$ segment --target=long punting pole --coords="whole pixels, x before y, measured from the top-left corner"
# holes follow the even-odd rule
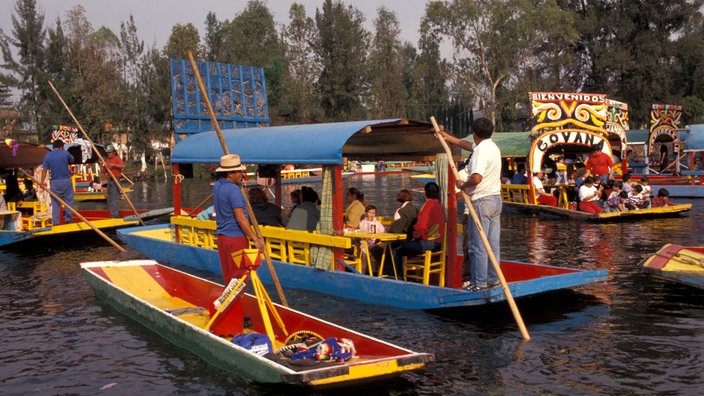
[[[50,81],[47,82],[69,114],[82,133],[84,137],[89,143],[91,147],[100,159],[100,163],[105,167],[109,175],[119,188],[120,192],[125,198],[141,225],[144,226],[145,224],[132,202],[125,192],[122,186],[107,165],[105,160],[95,146],[90,138],[74,115],[61,96]]]
[[[226,144],[214,112],[210,103],[207,92],[199,73],[197,66],[190,50],[189,49],[188,55],[191,65],[208,110],[213,125],[215,129],[223,149],[225,155],[229,154],[229,150]],[[278,294],[281,301],[284,306],[288,307],[287,301],[270,257],[269,254],[268,249],[264,249],[263,251],[267,265],[275,285]],[[263,240],[262,234],[250,203],[245,193],[243,194],[246,203],[250,221],[257,237]]]
[[[498,263],[478,217],[469,197],[463,189],[462,191],[463,198],[479,234],[483,244],[486,250],[491,263],[497,273],[503,290],[522,335],[525,340],[531,340],[528,333],[519,311],[511,293],[505,278]],[[450,148],[440,134],[440,129],[434,117],[430,117],[436,136],[439,139],[450,160],[449,162],[456,179],[459,179],[458,173]]]
[[[88,225],[97,233],[107,241],[121,252],[125,252],[126,250],[110,238],[82,215],[79,212],[69,205],[48,188],[42,184],[40,182],[27,172],[24,169],[18,168],[23,174],[34,182],[34,183],[47,192],[55,199],[68,209],[75,215]],[[54,210],[62,210],[59,208],[54,208]]]

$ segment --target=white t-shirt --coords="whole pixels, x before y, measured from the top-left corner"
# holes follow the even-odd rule
[[[464,167],[464,168],[459,171],[458,172],[458,180],[463,181],[461,182],[466,182],[469,176],[467,170],[467,166]],[[465,214],[469,214],[469,208],[465,205],[463,213]],[[455,188],[455,192],[458,193],[462,190],[457,188]]]
[[[596,201],[599,197],[592,197],[595,194],[597,194],[598,190],[593,184],[590,188],[589,186],[588,188],[586,184],[582,185],[579,189],[579,197],[581,201],[586,202]],[[584,198],[586,197],[590,197],[592,198],[586,199]]]
[[[544,190],[544,187],[541,180],[536,176],[533,176],[532,180],[533,186],[534,186],[536,191]]]
[[[501,189],[501,155],[500,150],[496,144],[490,139],[485,139],[476,146],[470,159],[468,172],[470,176],[475,173],[482,176],[482,181],[477,185],[469,186],[468,193],[472,200],[476,200],[485,197],[495,195],[500,195]]]

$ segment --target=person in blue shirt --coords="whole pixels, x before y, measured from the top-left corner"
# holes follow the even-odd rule
[[[213,205],[215,213],[218,252],[224,281],[227,285],[232,278],[239,278],[248,271],[236,268],[232,258],[232,253],[248,248],[250,238],[258,249],[263,250],[265,247],[262,239],[258,238],[251,226],[247,212],[247,202],[239,186],[246,168],[240,161],[240,156],[233,154],[228,154],[221,157],[220,164],[216,171],[219,178],[213,185]]]
[[[511,180],[511,184],[528,184],[528,180],[527,180],[525,164],[520,162],[517,166],[516,172],[512,178]]]
[[[74,162],[74,158],[71,154],[64,150],[64,142],[60,139],[53,141],[53,150],[46,154],[42,166],[41,185],[44,185],[47,174],[50,170],[50,189],[53,194],[51,199],[52,205],[52,224],[56,225],[59,224],[61,203],[55,196],[59,198],[72,208],[74,207],[74,189],[72,181],[72,174],[68,164]],[[66,223],[72,223],[73,212],[68,208],[64,208],[64,217]]]

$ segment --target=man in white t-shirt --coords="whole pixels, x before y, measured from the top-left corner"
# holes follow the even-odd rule
[[[439,133],[447,142],[473,152],[470,158],[468,168],[469,178],[465,181],[457,180],[457,187],[466,191],[470,198],[478,218],[485,233],[494,256],[500,263],[500,220],[502,208],[501,195],[501,154],[499,148],[491,139],[494,127],[490,120],[483,118],[479,118],[472,124],[473,144],[466,140],[459,139],[444,132]],[[472,275],[469,290],[478,291],[499,285],[498,276],[494,268],[489,262],[489,255],[482,242],[476,226],[469,225],[469,252],[472,265]]]

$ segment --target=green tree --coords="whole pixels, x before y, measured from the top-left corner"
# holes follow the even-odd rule
[[[364,17],[360,11],[351,6],[346,6],[338,1],[326,0],[323,4],[321,9],[317,9],[315,18],[318,31],[318,36],[314,46],[315,53],[322,67],[321,74],[318,81],[317,88],[321,97],[321,104],[325,112],[327,120],[334,121],[365,118],[366,113],[361,100],[367,96],[368,84],[364,79],[365,75],[365,63],[367,59],[367,49],[369,45],[369,33],[363,29]]]
[[[377,17],[374,22],[375,32],[370,51],[367,71],[371,94],[368,106],[371,116],[375,118],[386,118],[404,116],[407,93],[404,85],[403,66],[401,56],[400,27],[396,15],[388,9],[382,6],[377,11]]]
[[[2,77],[12,88],[16,88],[19,92],[19,98],[18,109],[21,114],[21,121],[29,124],[30,129],[37,130],[39,121],[40,91],[39,85],[44,83],[45,75],[43,71],[44,61],[44,42],[46,35],[44,28],[44,14],[39,11],[35,0],[17,0],[14,5],[14,13],[12,17],[12,37],[8,36],[0,28],[0,49],[2,53],[5,72]],[[15,60],[11,46],[15,49],[17,57]]]
[[[682,97],[693,96],[700,98],[704,98],[704,23],[701,13],[696,13],[691,16],[690,22],[685,25],[685,33],[678,37],[673,48],[675,60],[672,70],[672,75],[674,82],[673,86],[675,90],[675,94]]]
[[[603,93],[629,104],[630,116],[633,125],[648,123],[651,104],[678,101],[679,82],[675,81],[677,66],[673,61],[676,48],[675,41],[687,35],[687,29],[693,17],[700,18],[701,0],[624,0],[616,2],[588,2],[569,0],[564,3],[578,17],[576,25],[579,29],[580,39],[575,47],[584,78],[583,90]],[[689,79],[689,75],[681,77]]]
[[[285,50],[285,60],[288,66],[288,78],[283,82],[284,86],[282,100],[279,107],[280,115],[284,115],[293,120],[306,123],[321,118],[320,100],[315,88],[321,68],[314,55],[312,44],[316,38],[315,23],[312,18],[306,16],[306,9],[302,4],[294,3],[289,10],[289,24],[283,27],[281,35]]]
[[[54,27],[47,28],[47,35],[45,71],[47,74],[47,79],[54,85],[58,92],[65,93],[71,93],[73,89],[72,76],[68,69],[67,39],[64,33],[63,26],[60,18],[57,18]],[[49,133],[51,125],[65,124],[72,125],[73,123],[69,115],[56,99],[55,93],[51,90],[47,83],[40,85],[40,96],[39,117],[41,126],[38,130],[38,137],[40,142],[48,143],[50,139]]]
[[[184,24],[186,25],[177,24],[172,27],[172,31],[168,39],[164,49],[167,58],[182,59],[188,59],[188,51],[190,51],[195,59],[198,60],[200,56],[200,37],[197,28],[191,23]]]
[[[216,62],[219,56],[223,51],[223,29],[224,23],[218,20],[216,15],[212,12],[207,13],[205,25],[206,27],[203,50],[206,61]]]
[[[70,81],[72,90],[66,93],[60,92],[72,111],[92,140],[101,144],[106,140],[105,131],[105,125],[114,122],[114,112],[119,104],[121,74],[118,65],[118,38],[113,32],[103,26],[96,32],[85,16],[85,9],[81,6],[76,6],[67,12],[65,21],[67,45],[67,62],[66,73],[71,76]],[[61,105],[56,101],[56,106]]]
[[[454,48],[454,80],[460,98],[477,98],[481,108],[496,126],[498,130],[503,128],[502,109],[516,105],[514,96],[504,97],[500,95],[511,90],[517,85],[523,69],[534,67],[537,56],[537,50],[547,37],[544,33],[551,27],[547,22],[559,9],[552,0],[504,0],[500,1],[480,0],[456,0],[449,2],[431,2],[426,9],[426,14],[435,33],[450,38]]]
[[[271,114],[277,114],[277,107],[282,94],[281,89],[282,82],[286,77],[287,72],[284,60],[284,50],[276,28],[273,16],[265,4],[258,0],[249,0],[246,8],[224,27],[222,54],[218,57],[222,62],[243,65],[255,66],[264,68],[266,80],[267,97]]]
[[[409,93],[409,99],[407,103],[407,113],[409,118],[423,120],[427,120],[433,115],[443,124],[443,117],[439,116],[444,113],[447,107],[449,94],[447,77],[449,66],[440,53],[441,37],[431,30],[431,21],[425,16],[421,22],[420,35],[417,53],[414,48],[407,45],[404,52],[406,61],[406,86]]]

